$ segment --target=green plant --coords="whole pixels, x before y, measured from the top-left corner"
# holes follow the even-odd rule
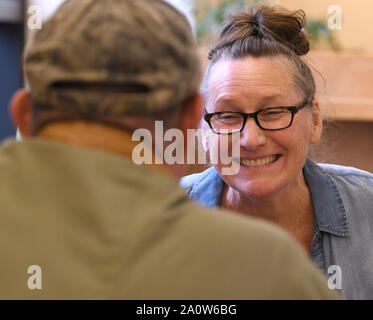
[[[259,0],[220,0],[216,5],[212,6],[203,6],[203,1],[199,0],[201,1],[197,1],[196,19],[197,21],[196,27],[197,37],[199,44],[204,45],[208,43],[218,34],[221,27],[224,21],[228,15],[253,3],[259,2]],[[263,3],[264,1],[260,1]]]
[[[327,25],[327,20],[322,18],[315,19],[310,17],[307,21],[306,29],[308,34],[311,47],[312,48],[326,47],[336,51],[340,50],[340,46],[330,30]]]

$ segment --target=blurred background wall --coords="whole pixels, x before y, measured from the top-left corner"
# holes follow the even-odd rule
[[[341,28],[331,30],[332,35],[338,45],[338,50],[322,48],[316,48],[309,53],[310,63],[325,77],[325,86],[320,87],[321,100],[324,107],[326,117],[331,121],[327,126],[324,132],[324,139],[315,155],[318,160],[354,166],[373,172],[373,37],[372,28],[373,0],[335,0],[331,1],[319,0],[277,0],[273,2],[291,9],[303,9],[309,17],[320,18],[326,21],[333,15],[327,11],[332,6],[338,5],[341,10]]]
[[[373,53],[373,38],[371,29],[373,9],[373,1],[369,0],[286,0],[275,0],[271,2],[293,10],[298,9],[302,9],[311,17],[327,18],[333,15],[328,13],[328,8],[331,6],[338,5],[342,10],[342,29],[334,29],[334,35],[344,50],[352,51],[358,53],[358,52]]]

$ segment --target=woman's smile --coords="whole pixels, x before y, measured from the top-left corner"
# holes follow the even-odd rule
[[[279,155],[271,155],[273,156],[256,157],[258,158],[247,159],[241,158],[240,160],[240,164],[247,167],[262,167],[267,166],[273,163],[278,159]]]

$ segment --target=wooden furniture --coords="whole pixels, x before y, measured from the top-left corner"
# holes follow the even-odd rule
[[[308,62],[323,76],[325,83],[319,83],[320,103],[326,119],[324,133],[321,143],[311,153],[315,159],[319,161],[352,166],[373,172],[373,56],[348,52],[337,53],[316,51],[309,54]]]

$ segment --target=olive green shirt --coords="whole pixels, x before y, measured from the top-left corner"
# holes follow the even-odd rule
[[[228,212],[206,209],[187,199],[186,193],[178,187],[177,181],[151,170],[133,164],[130,159],[107,153],[45,140],[34,139],[21,142],[6,141],[0,149],[0,252],[1,256],[0,273],[0,299],[332,299],[336,297],[335,293],[327,287],[327,281],[312,265],[299,246],[283,231],[267,223],[247,218]]]

